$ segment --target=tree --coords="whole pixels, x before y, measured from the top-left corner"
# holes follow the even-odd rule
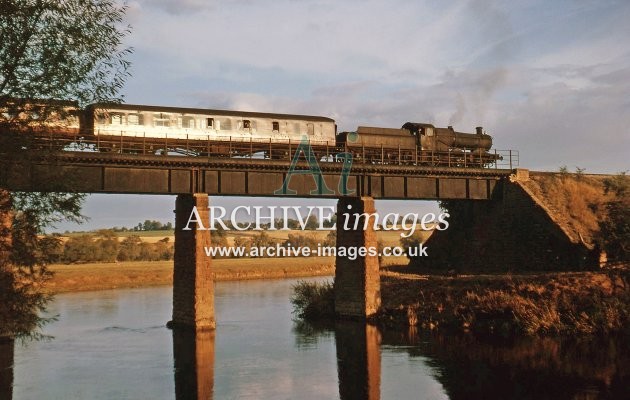
[[[131,235],[126,238],[120,243],[118,257],[117,257],[119,261],[132,261],[139,260],[141,255],[141,247],[142,241],[140,237],[136,235]]]
[[[38,152],[29,151],[37,148],[34,139],[35,133],[75,115],[78,108],[90,103],[120,101],[118,93],[128,75],[129,63],[126,58],[132,49],[123,47],[123,41],[129,32],[129,27],[122,24],[126,8],[119,6],[112,0],[0,0],[0,111],[0,161],[9,165],[27,163],[34,158],[47,157],[40,148]],[[4,231],[0,239],[0,336],[30,337],[38,335],[38,328],[47,321],[38,316],[50,298],[41,288],[50,277],[38,238],[46,227],[62,220],[82,221],[80,210],[84,195],[76,193],[11,193],[1,188],[7,188],[6,168],[0,168],[0,225]],[[53,177],[58,182],[66,181],[66,177]],[[41,180],[41,187],[45,190],[46,180]]]
[[[99,250],[95,243],[93,235],[86,234],[84,235],[75,236],[68,239],[64,246],[63,261],[67,263],[84,263],[92,261],[94,257]]]

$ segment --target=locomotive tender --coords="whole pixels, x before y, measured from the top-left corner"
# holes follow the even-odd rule
[[[206,109],[105,103],[89,105],[83,110],[76,109],[76,117],[67,118],[63,128],[55,129],[55,134],[78,137],[97,143],[96,149],[100,151],[156,153],[177,151],[190,155],[203,155],[225,157],[251,156],[261,152],[264,158],[276,159],[288,157],[301,141],[306,137],[317,158],[328,157],[339,152],[351,153],[356,161],[374,164],[417,164],[482,167],[495,163],[503,158],[495,153],[491,153],[492,137],[484,133],[482,127],[477,127],[475,133],[456,132],[452,127],[438,128],[431,124],[407,122],[400,129],[359,126],[355,132],[337,132],[335,121],[329,117]]]

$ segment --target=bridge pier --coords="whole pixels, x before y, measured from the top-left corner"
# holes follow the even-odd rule
[[[179,327],[193,328],[197,330],[215,329],[214,302],[214,283],[211,268],[211,258],[205,255],[204,246],[210,246],[210,230],[198,230],[196,222],[190,224],[191,230],[182,230],[188,223],[193,207],[197,207],[198,212],[202,221],[208,221],[209,206],[208,194],[182,194],[177,196],[176,208],[173,290],[173,317],[167,326],[174,328]]]
[[[337,251],[334,287],[335,303],[335,312],[339,317],[357,319],[369,319],[377,313],[381,305],[380,288],[380,276],[378,256],[370,255],[358,256],[353,260],[339,254],[340,247],[359,249],[363,248],[367,249],[372,248],[377,249],[377,239],[374,227],[374,219],[366,215],[375,213],[374,200],[370,197],[341,197],[337,205],[337,236],[336,241]]]

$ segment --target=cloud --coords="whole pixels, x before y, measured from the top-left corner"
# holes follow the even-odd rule
[[[146,9],[156,8],[166,12],[169,14],[176,16],[186,15],[200,13],[214,9],[214,1],[206,0],[139,0],[144,4]]]
[[[528,167],[539,168],[575,163],[592,169],[620,169],[622,161],[615,161],[620,149],[628,147],[625,126],[630,125],[624,113],[628,108],[627,70],[630,66],[629,25],[630,6],[614,2],[541,2],[515,4],[489,0],[466,0],[435,3],[427,1],[299,1],[169,2],[165,0],[136,0],[142,6],[134,21],[135,77],[128,84],[128,98],[140,103],[228,108],[323,115],[335,118],[342,130],[353,130],[359,125],[398,127],[407,121],[430,122],[440,126],[451,124],[466,132],[481,124],[494,133],[497,145],[520,149]]]

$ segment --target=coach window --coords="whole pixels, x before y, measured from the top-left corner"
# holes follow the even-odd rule
[[[312,123],[307,123],[307,134],[312,136],[313,134],[314,136],[314,124]]]
[[[154,114],[153,121],[154,119],[154,126],[159,127],[168,127],[170,119],[169,118],[169,114],[165,114],[159,113],[161,114]]]
[[[433,136],[433,128],[431,128],[427,127],[425,131],[426,131],[426,136]]]
[[[251,127],[251,121],[249,120],[243,120],[243,129],[250,129]]]
[[[121,125],[122,121],[122,118],[120,114],[112,114],[112,124],[115,125]]]
[[[127,118],[128,125],[139,125],[140,123],[139,116],[136,114],[129,114]]]
[[[214,127],[214,118],[206,118],[206,125],[208,129],[213,129]]]
[[[275,121],[273,121],[272,124],[272,131],[277,132],[279,132],[279,122]]]
[[[194,117],[188,116],[184,116],[182,117],[178,117],[178,123],[179,127],[186,128],[195,128],[195,122]]]

